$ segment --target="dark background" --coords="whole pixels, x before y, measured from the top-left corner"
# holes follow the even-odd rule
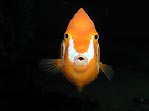
[[[53,1],[47,0],[1,0],[0,3],[0,74],[0,99],[1,111],[26,111],[31,110],[44,111],[55,111],[60,109],[66,111],[149,111],[149,77],[148,73],[149,53],[148,49],[149,25],[149,9],[147,4],[140,1],[130,2],[114,2],[93,0],[91,1],[81,1],[57,0]],[[54,75],[45,74],[38,66],[39,61],[44,58],[59,58],[60,44],[63,38],[63,34],[65,31],[69,21],[81,6],[83,7],[93,21],[100,36],[99,42],[101,49],[101,61],[112,66],[115,74],[110,82],[104,75],[100,75],[99,78],[85,88],[82,94],[78,94],[75,88],[60,75]]]

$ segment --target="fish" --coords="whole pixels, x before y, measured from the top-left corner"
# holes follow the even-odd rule
[[[51,73],[57,74],[58,73],[62,73],[67,80],[76,87],[76,88],[78,92],[82,92],[85,86],[86,86],[91,83],[96,79],[97,79],[99,74],[104,74],[110,81],[113,75],[113,70],[111,66],[109,65],[103,64],[100,60],[100,47],[98,42],[99,38],[99,35],[92,20],[91,19],[88,15],[83,8],[80,8],[74,15],[72,19],[70,20],[65,32],[64,35],[63,39],[61,43],[60,56],[60,58],[56,59],[42,59],[40,62],[40,66],[46,70]]]

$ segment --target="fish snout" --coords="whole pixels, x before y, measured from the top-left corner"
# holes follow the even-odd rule
[[[83,55],[79,55],[75,57],[74,60],[75,65],[78,65],[83,66],[88,64],[88,58]]]

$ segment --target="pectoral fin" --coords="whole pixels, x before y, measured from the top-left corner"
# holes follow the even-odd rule
[[[44,59],[39,62],[40,69],[41,67],[44,71],[52,73],[60,73],[61,64],[61,62],[62,64],[61,59]]]
[[[106,76],[110,81],[114,73],[112,67],[108,65],[104,64],[103,65],[100,61],[99,64],[99,70],[106,75]]]

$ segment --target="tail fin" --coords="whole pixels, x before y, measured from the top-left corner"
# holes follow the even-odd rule
[[[108,65],[104,64],[103,65],[100,61],[99,64],[99,70],[106,75],[106,76],[110,81],[114,73],[112,67]]]
[[[77,91],[80,93],[84,92],[83,91],[83,87],[77,87]]]

